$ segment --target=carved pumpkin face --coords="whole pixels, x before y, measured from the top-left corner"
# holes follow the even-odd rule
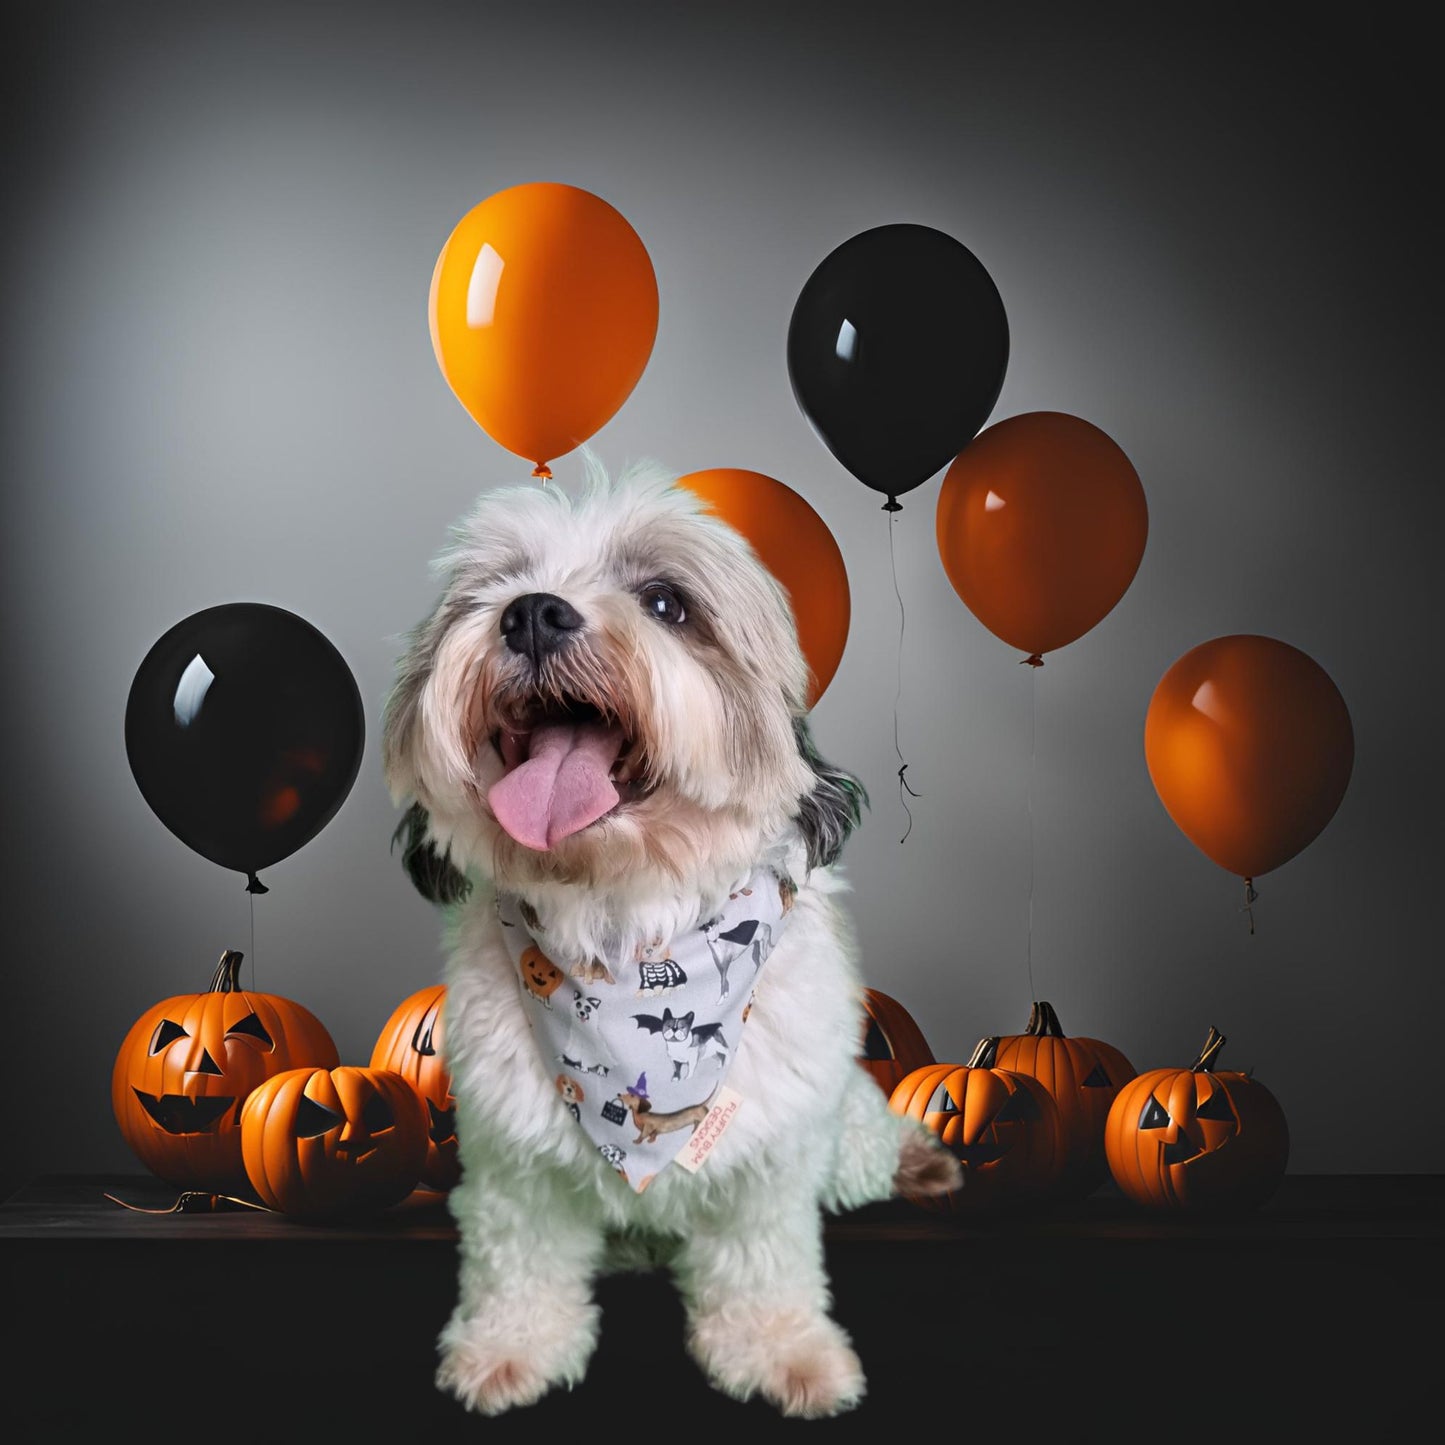
[[[522,951],[520,959],[521,976],[525,987],[535,996],[551,1007],[551,996],[561,984],[564,976],[561,970],[534,944]]]
[[[266,1206],[302,1221],[323,1222],[380,1211],[404,1200],[418,1184],[427,1155],[428,1135],[425,1102],[409,1082],[394,1071],[342,1065],[333,1069],[305,1068],[290,1070],[264,1081],[248,1097],[242,1109],[241,1137],[245,1165],[250,1184]]]
[[[154,1174],[181,1189],[224,1193],[244,1190],[247,1182],[239,1133],[241,1104],[260,1082],[281,1071],[305,1064],[332,1066],[338,1062],[337,1047],[321,1021],[297,1002],[274,995],[241,990],[238,982],[242,954],[229,950],[222,956],[208,992],[170,997],[151,1007],[132,1025],[118,1051],[112,1071],[112,1108],[121,1131],[137,1156]]]
[[[920,1196],[914,1200],[928,1209],[956,1212],[984,1211],[1040,1199],[1052,1192],[1064,1164],[1064,1149],[1057,1109],[1047,1089],[1033,1077],[987,1066],[978,1061],[996,1039],[982,1040],[970,1064],[932,1063],[908,1073],[890,1096],[890,1109],[921,1121],[938,1136],[965,1168],[964,1186],[946,1196]]]
[[[1245,1073],[1213,1070],[1208,1066],[1225,1040],[1212,1029],[1199,1061],[1190,1069],[1157,1069],[1139,1075],[1121,1090],[1108,1115],[1105,1134],[1106,1160],[1120,1191],[1147,1208],[1178,1211],[1247,1210],[1262,1204],[1274,1191],[1284,1173],[1289,1151],[1288,1127],[1279,1103],[1266,1087]]]
[[[910,1014],[897,1000],[878,990],[866,988],[863,997],[864,1010],[860,1062],[888,1097],[903,1077],[915,1069],[935,1060],[921,1030]]]
[[[1109,1110],[1123,1085],[1138,1073],[1122,1051],[1095,1038],[1065,1036],[1051,1003],[1034,1003],[1026,1030],[1020,1035],[1000,1037],[995,1056],[984,1061],[996,1067],[1036,1077],[1049,1091],[1059,1111],[1066,1149],[1064,1166],[1055,1193],[1058,1198],[1081,1199],[1094,1191],[1109,1175],[1104,1148],[1104,1130]]]
[[[370,1059],[370,1068],[394,1070],[409,1081],[425,1101],[428,1117],[428,1148],[421,1184],[436,1191],[448,1191],[461,1178],[455,1123],[455,1101],[444,1053],[444,985],[433,985],[414,992],[397,1007],[378,1037]]]

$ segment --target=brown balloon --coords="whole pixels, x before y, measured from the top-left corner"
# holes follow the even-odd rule
[[[1153,694],[1146,715],[1144,746],[1150,778],[1170,818],[1205,855],[1231,873],[1250,881],[1282,865],[1309,844],[1333,817],[1346,791],[1354,760],[1353,732],[1347,705],[1331,677],[1305,652],[1268,636],[1241,634],[1217,637],[1186,652],[1164,673]]]
[[[1107,434],[1086,420],[1061,412],[1039,411],[1007,418],[982,431],[951,463],[941,485],[936,514],[937,547],[949,581],[967,607],[996,637],[1038,658],[1077,639],[1096,626],[1127,592],[1142,559],[1148,532],[1148,509],[1142,484],[1127,455]]]

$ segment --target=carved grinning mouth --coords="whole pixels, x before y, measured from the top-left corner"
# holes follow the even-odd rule
[[[1005,1151],[996,1143],[989,1141],[982,1141],[974,1144],[954,1143],[948,1146],[950,1150],[959,1161],[967,1166],[975,1168],[992,1163],[1001,1157]]]
[[[182,1095],[170,1094],[156,1097],[133,1087],[133,1091],[148,1116],[166,1133],[178,1135],[211,1132],[235,1102],[234,1096],[203,1096],[192,1099]]]

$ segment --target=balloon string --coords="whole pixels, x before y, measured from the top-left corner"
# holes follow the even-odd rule
[[[1247,914],[1249,925],[1249,931],[1251,935],[1255,935],[1255,925],[1252,905],[1257,899],[1259,895],[1253,884],[1253,879],[1247,876],[1244,880],[1245,894],[1245,902],[1241,910]]]
[[[250,922],[251,944],[250,954],[252,961],[252,991],[256,991],[255,961],[256,957],[255,934],[255,895],[253,891],[249,894],[250,900]]]
[[[893,713],[895,751],[901,764],[897,774],[900,786],[900,801],[909,820],[900,842],[904,842],[911,831],[913,823],[913,817],[904,793],[917,797],[921,796],[907,782],[905,774],[909,765],[904,759],[899,744],[899,733],[898,706],[902,691],[902,660],[906,613],[898,583],[894,545],[894,518],[897,511],[902,509],[895,504],[889,511],[888,519],[890,560],[894,590],[898,602],[900,621],[898,646],[897,679]]]
[[[1037,999],[1032,970],[1032,939],[1034,916],[1035,872],[1034,783],[1036,768],[1036,738],[1037,666],[1030,669],[1030,758],[1027,797],[1029,840],[1029,881],[1026,959],[1031,1001]]]

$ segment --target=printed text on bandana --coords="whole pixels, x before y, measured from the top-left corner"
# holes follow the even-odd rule
[[[690,1172],[696,1172],[708,1159],[714,1146],[735,1116],[742,1102],[741,1095],[724,1085],[719,1090],[712,1107],[676,1156],[676,1162]]]

